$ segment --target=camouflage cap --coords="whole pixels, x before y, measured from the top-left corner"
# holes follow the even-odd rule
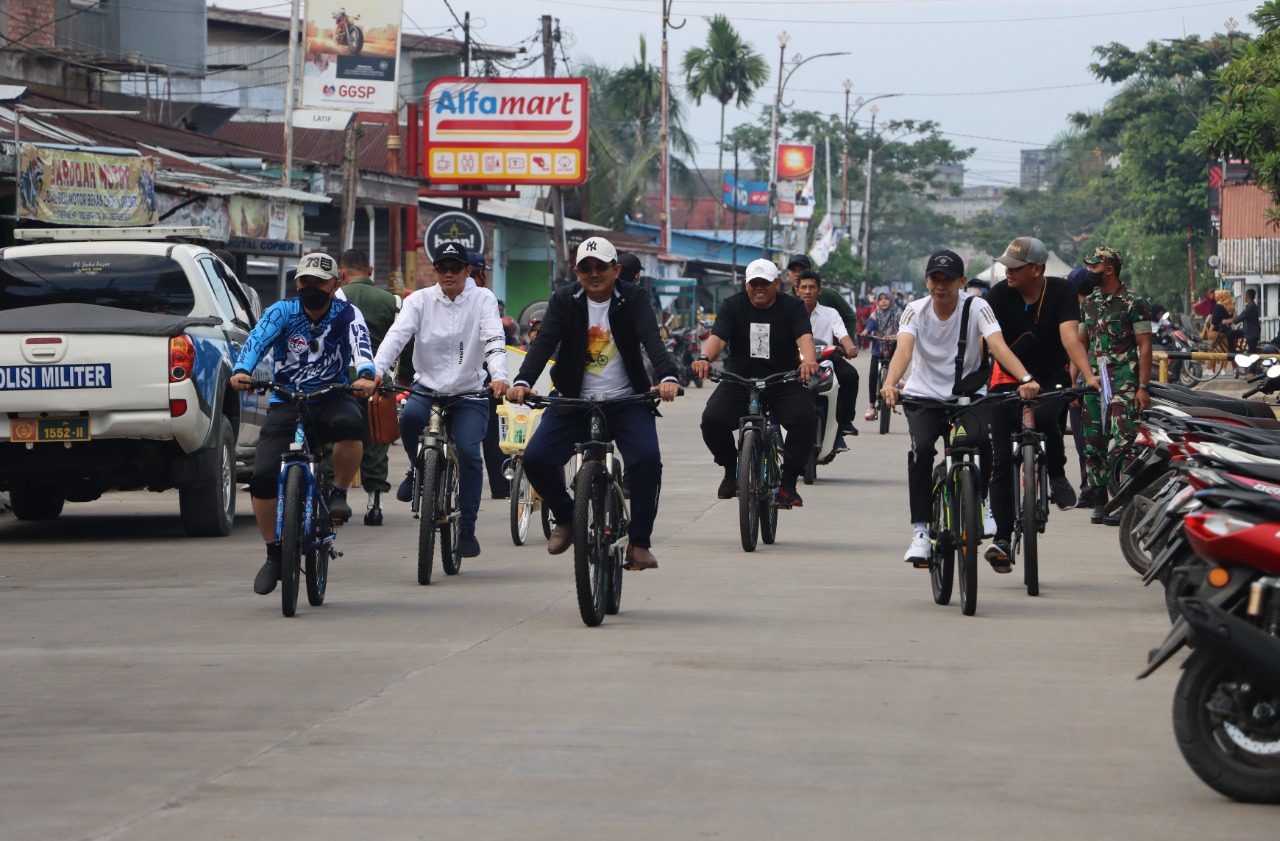
[[[1083,259],[1083,262],[1088,265],[1093,265],[1109,259],[1115,262],[1117,271],[1122,267],[1124,258],[1121,252],[1115,249],[1105,246],[1099,246],[1094,251],[1092,255]]]

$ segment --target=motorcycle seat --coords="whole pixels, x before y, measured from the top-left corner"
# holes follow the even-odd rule
[[[1250,418],[1258,418],[1268,420],[1275,420],[1275,414],[1270,405],[1264,402],[1193,390],[1177,384],[1158,383],[1152,382],[1150,386],[1152,397],[1183,407],[1200,407],[1214,409],[1234,415]]]
[[[1193,417],[1205,419],[1221,419],[1228,422],[1241,424],[1254,429],[1275,430],[1280,430],[1280,419],[1273,417],[1269,418],[1245,416],[1212,408],[1200,406],[1186,406],[1181,408],[1183,412]]]

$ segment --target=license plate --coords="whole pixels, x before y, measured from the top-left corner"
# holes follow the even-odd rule
[[[89,418],[59,419],[26,419],[20,418],[11,421],[11,442],[20,443],[65,442],[90,441]]]

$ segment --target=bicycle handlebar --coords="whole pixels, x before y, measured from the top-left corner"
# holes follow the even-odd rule
[[[1089,393],[1096,393],[1097,390],[1087,387],[1079,387],[1054,389],[1043,392],[1032,398],[1024,398],[1016,391],[1004,392],[985,395],[976,399],[968,398],[953,398],[949,400],[940,400],[932,398],[925,398],[902,394],[900,399],[903,405],[914,405],[924,407],[939,407],[966,411],[982,407],[988,408],[1007,403],[1019,402],[1024,403],[1032,403],[1051,397],[1062,399],[1079,397]],[[967,403],[958,402],[963,399],[968,399]]]
[[[725,380],[750,387],[761,387],[791,381],[798,380],[800,375],[797,370],[776,373],[763,378],[757,378],[743,377],[728,371],[719,371],[712,369],[708,374],[708,378],[715,382]]]
[[[537,407],[558,404],[568,406],[593,407],[605,405],[621,405],[645,403],[650,403],[655,405],[661,401],[661,397],[657,391],[647,391],[640,393],[619,397],[602,399],[580,398],[574,398],[556,395],[541,395],[531,392],[525,396],[524,403],[533,407]],[[680,387],[677,391],[677,396],[684,396],[684,390]]]
[[[385,382],[377,389],[383,394],[400,393],[423,396],[432,399],[477,398],[486,398],[494,396],[491,390],[488,386],[481,389],[456,392],[441,392],[418,385],[412,386],[403,386],[392,383]]]
[[[249,383],[249,389],[261,393],[271,391],[292,403],[305,402],[334,393],[358,393],[359,390],[348,384],[346,385],[335,383],[324,386],[309,392],[296,390],[275,381],[264,381],[256,380]]]

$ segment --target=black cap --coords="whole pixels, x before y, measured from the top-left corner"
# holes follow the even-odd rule
[[[469,266],[473,268],[487,269],[487,265],[485,256],[483,252],[467,252],[467,261]]]
[[[971,288],[979,288],[985,290],[990,290],[991,286],[988,281],[974,278],[967,281],[966,285],[966,289]]]
[[[929,258],[925,271],[926,277],[936,272],[944,274],[953,280],[958,279],[964,276],[965,268],[964,263],[955,252],[945,249],[934,252]]]
[[[433,264],[449,259],[455,260],[465,265],[469,265],[468,254],[462,244],[454,241],[448,241],[440,245],[432,259]]]
[[[793,255],[786,266],[787,269],[795,268],[799,268],[803,270],[812,268],[812,264],[810,258],[804,253]]]
[[[641,261],[635,254],[623,251],[618,253],[618,262],[621,268],[619,280],[630,282],[634,282],[639,275],[642,269]]]

